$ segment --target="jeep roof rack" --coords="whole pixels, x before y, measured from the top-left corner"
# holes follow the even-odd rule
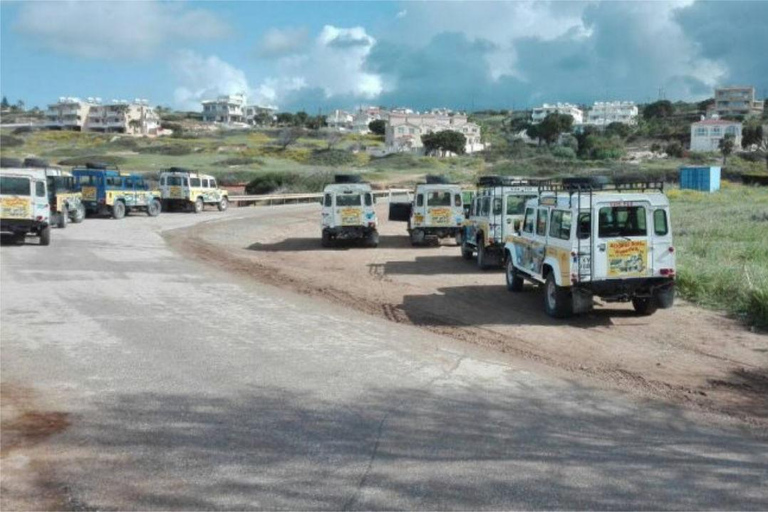
[[[664,189],[664,181],[660,180],[636,180],[612,181],[604,176],[593,176],[589,177],[574,177],[562,178],[559,182],[556,180],[545,181],[538,184],[539,194],[543,192],[553,192],[557,195],[558,192],[566,192],[572,195],[576,193],[590,193],[600,191],[635,192],[658,191],[663,193]]]
[[[504,176],[493,175],[489,176],[482,176],[478,178],[477,185],[479,187],[489,187],[512,186],[536,186],[547,180],[535,178],[520,177]]]
[[[166,172],[187,173],[194,173],[195,171],[186,168],[180,167],[169,167]]]

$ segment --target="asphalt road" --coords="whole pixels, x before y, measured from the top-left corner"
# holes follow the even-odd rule
[[[395,324],[291,293],[238,280],[219,269],[201,266],[168,249],[160,234],[164,230],[246,216],[258,223],[264,209],[239,209],[225,213],[165,214],[153,219],[139,214],[120,221],[93,219],[54,233],[51,247],[0,247],[1,368],[3,385],[30,389],[37,408],[67,413],[68,427],[30,448],[3,460],[4,477],[39,458],[46,485],[65,492],[67,507],[78,509],[510,509],[767,509],[768,505],[768,443],[746,430],[720,425],[670,406],[645,402],[556,378],[543,370],[406,326]]]

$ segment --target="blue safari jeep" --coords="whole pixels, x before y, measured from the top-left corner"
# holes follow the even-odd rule
[[[82,194],[82,201],[88,213],[102,215],[110,215],[116,219],[120,219],[132,211],[145,211],[148,215],[153,217],[159,215],[161,211],[161,196],[159,190],[149,190],[149,186],[141,175],[122,173],[115,167],[111,169],[102,164],[88,164],[84,167],[74,168],[72,174],[76,181],[76,185]]]

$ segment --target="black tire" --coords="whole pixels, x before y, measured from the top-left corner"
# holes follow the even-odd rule
[[[379,235],[377,231],[372,231],[366,235],[365,242],[366,246],[369,247],[374,248],[378,247],[379,241]]]
[[[162,207],[160,201],[155,199],[151,201],[147,207],[147,215],[151,217],[157,217],[161,213]]]
[[[473,259],[474,253],[474,249],[465,240],[462,242],[461,249],[461,255],[463,259],[468,260],[468,261]]]
[[[322,247],[323,247],[327,248],[332,247],[333,243],[331,236],[328,232],[324,231],[322,233],[321,243]]]
[[[484,244],[484,240],[481,236],[477,241],[477,265],[480,270],[487,270],[491,268],[488,259],[488,253]]]
[[[548,315],[557,318],[567,318],[573,315],[573,303],[570,291],[567,289],[556,285],[554,273],[550,272],[547,276],[544,289],[544,298],[545,310]]]
[[[49,246],[51,239],[51,230],[50,226],[47,226],[41,230],[39,234],[39,242],[41,246]]]
[[[461,247],[463,244],[463,236],[461,230],[460,230],[456,233],[455,238],[455,242],[457,246]]]
[[[223,196],[217,206],[218,210],[221,211],[226,211],[228,207],[228,200],[227,196]]]
[[[45,168],[49,167],[49,162],[43,159],[37,158],[25,158],[23,162],[23,167],[28,168]]]
[[[58,215],[57,226],[60,230],[66,228],[68,223],[69,217],[69,212],[66,205]]]
[[[506,278],[507,290],[511,292],[519,292],[523,290],[524,284],[524,280],[523,278],[514,266],[512,261],[512,257],[509,255],[507,256],[506,271]]]
[[[71,219],[73,223],[77,224],[81,223],[85,219],[86,213],[85,206],[80,203],[74,211]]]
[[[673,307],[675,294],[674,285],[671,285],[658,292],[654,295],[655,300],[659,309],[667,309]]]
[[[193,206],[193,210],[195,214],[203,212],[204,204],[202,197],[198,197],[195,201]]]
[[[656,300],[653,298],[633,298],[632,303],[633,307],[638,314],[642,316],[649,316],[655,313],[658,308]]]
[[[113,204],[111,211],[111,214],[114,219],[121,219],[125,217],[126,211],[126,206],[122,201],[118,201]]]
[[[413,229],[410,234],[410,241],[412,246],[418,246],[423,244],[425,240],[425,236],[423,231],[419,229]]]

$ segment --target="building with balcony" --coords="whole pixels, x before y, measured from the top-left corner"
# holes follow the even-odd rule
[[[388,119],[385,134],[385,146],[388,152],[410,152],[419,153],[423,152],[422,135],[447,130],[458,131],[466,137],[465,153],[472,153],[486,149],[481,137],[481,131],[479,125],[468,121],[465,114],[435,114],[431,113],[425,114],[408,114],[390,112]]]
[[[369,125],[372,121],[379,120],[387,120],[389,112],[378,107],[363,107],[358,109],[358,110],[354,115],[352,126],[352,131],[356,133],[363,134],[370,133]]]
[[[87,117],[90,111],[91,107],[98,105],[100,99],[96,98],[89,98],[85,101],[75,97],[60,97],[56,103],[50,104],[45,112],[45,126],[50,129],[61,129],[68,130],[83,131],[85,126]]]
[[[712,112],[720,117],[746,116],[755,114],[760,116],[764,109],[764,101],[756,101],[755,87],[746,87],[730,86],[730,87],[715,88],[715,102],[712,108]]]
[[[544,120],[547,115],[556,113],[558,114],[571,115],[574,125],[579,125],[583,124],[583,119],[584,115],[582,110],[578,106],[567,103],[563,103],[549,104],[545,103],[540,107],[533,108],[531,119],[533,124],[537,124]]]
[[[144,135],[153,136],[158,135],[160,127],[160,119],[153,107],[149,106],[149,101],[137,99],[132,102],[115,100],[110,104],[100,105],[102,104],[92,105],[88,114],[85,127],[86,131],[108,133],[120,133],[134,135]]]
[[[588,112],[585,124],[600,127],[604,127],[614,123],[620,123],[630,125],[636,125],[639,112],[638,108],[632,101],[617,101],[615,102],[595,102]]]
[[[221,95],[216,99],[202,101],[203,110],[202,115],[204,122],[227,124],[242,123],[246,123],[246,98],[244,94]]]
[[[733,135],[736,148],[741,147],[742,135],[742,124],[738,122],[719,119],[704,119],[691,125],[691,138],[690,151],[718,151],[720,142],[726,135]]]
[[[269,124],[276,120],[277,107],[270,106],[248,105],[245,108],[245,122],[250,125]]]
[[[326,125],[330,128],[342,131],[352,130],[354,120],[354,116],[350,113],[343,110],[339,110],[335,110],[325,117]]]

